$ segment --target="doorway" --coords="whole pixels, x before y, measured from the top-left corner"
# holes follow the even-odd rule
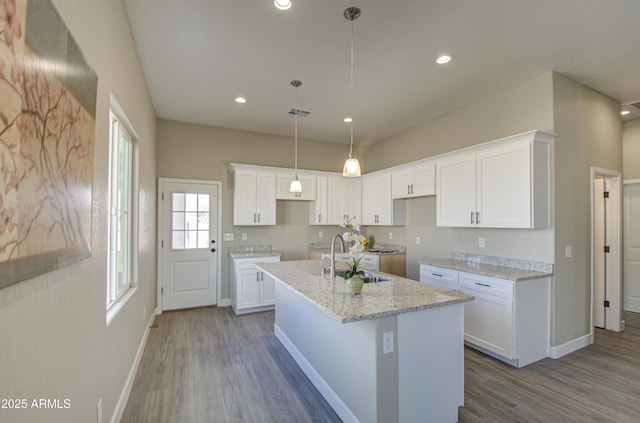
[[[158,311],[216,305],[220,296],[220,252],[218,236],[221,225],[221,182],[211,181],[159,178],[158,190]]]
[[[622,296],[621,275],[622,253],[621,230],[621,173],[613,171],[591,167],[591,252],[592,326],[615,331],[624,331],[624,322],[622,318]]]
[[[623,307],[625,311],[640,313],[640,180],[624,181],[624,250],[623,254],[624,258],[624,278],[623,295],[624,293]]]

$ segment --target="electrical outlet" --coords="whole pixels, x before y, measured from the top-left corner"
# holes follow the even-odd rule
[[[383,354],[393,353],[394,349],[394,332],[392,331],[390,332],[385,332],[383,335]]]
[[[232,233],[224,233],[223,236],[223,241],[234,241],[234,234]]]
[[[484,248],[485,246],[485,238],[481,237],[478,240],[478,244],[480,248]]]
[[[565,246],[565,258],[572,258],[572,246]]]
[[[242,233],[241,236],[242,241],[246,241],[247,239],[247,233]]]
[[[388,236],[390,241],[391,240],[393,239],[393,233],[391,232],[390,231]]]
[[[416,237],[415,241],[416,243],[416,245],[420,245],[421,243],[421,239],[420,237]]]
[[[97,406],[97,423],[102,423],[102,398],[99,398],[99,400]]]
[[[319,231],[319,235],[318,233],[320,239],[321,239],[325,236],[324,235],[323,231]]]

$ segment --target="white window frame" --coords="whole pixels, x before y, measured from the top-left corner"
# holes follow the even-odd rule
[[[112,94],[109,121],[109,195],[107,269],[106,304],[107,316],[106,320],[108,325],[137,290],[138,282],[137,266],[138,248],[138,150],[137,135],[116,99]],[[118,232],[115,226],[119,223],[117,201],[119,146],[120,133],[123,135],[129,146],[128,208],[127,212],[128,234],[127,244],[128,257],[128,280],[126,285],[118,290],[117,265],[117,238]]]

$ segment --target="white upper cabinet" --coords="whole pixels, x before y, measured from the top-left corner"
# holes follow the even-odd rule
[[[328,176],[317,176],[316,181],[316,198],[309,203],[309,224],[314,225],[328,225],[328,187],[327,189],[328,180]]]
[[[435,193],[435,161],[423,161],[396,168],[392,170],[392,199],[398,199],[434,195]]]
[[[276,175],[275,171],[265,170],[260,170],[254,167],[249,166],[245,167],[237,166],[233,168],[234,170],[234,204],[233,225],[276,225]]]
[[[361,178],[348,178],[336,175],[328,177],[327,186],[327,201],[328,205],[327,216],[327,224],[332,225],[338,225],[349,219],[356,218],[350,223],[355,224],[362,224],[362,185]]]
[[[456,227],[515,228],[547,228],[550,224],[550,171],[550,141],[553,135],[536,131],[514,137],[513,142],[503,142],[471,149],[465,153],[459,153],[439,160],[436,165],[437,226]]]
[[[362,197],[363,225],[401,225],[406,224],[406,210],[404,202],[394,202],[392,198],[392,176],[390,172],[376,172],[378,173],[367,174],[362,177]]]
[[[277,170],[277,188],[276,199],[281,200],[303,200],[312,201],[316,199],[316,190],[317,180],[316,175],[303,171],[298,171],[298,176],[302,186],[302,193],[291,193],[289,190],[291,182],[295,175],[295,171],[287,169],[288,170]]]

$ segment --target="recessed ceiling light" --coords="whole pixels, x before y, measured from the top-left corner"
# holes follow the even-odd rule
[[[346,123],[350,123],[352,122],[352,118],[350,117],[346,117],[342,120]]]
[[[623,110],[619,113],[624,116],[625,115],[627,115],[631,112],[628,110]]]
[[[291,8],[292,4],[291,0],[274,0],[274,6],[280,10],[287,10]]]
[[[236,97],[235,100],[237,103],[241,103],[242,104],[247,102],[246,98],[239,96],[240,97]]]
[[[452,55],[444,54],[435,59],[438,64],[445,64],[450,62],[453,58],[453,56]]]

